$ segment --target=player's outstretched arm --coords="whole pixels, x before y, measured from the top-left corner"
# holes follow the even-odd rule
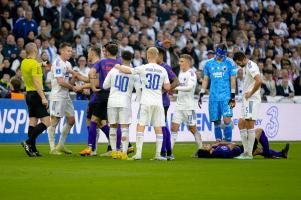
[[[91,86],[91,88],[93,92],[97,92],[101,90],[96,87],[100,84],[99,83],[96,75],[96,71],[93,67],[89,72],[89,79]]]
[[[62,77],[56,77],[58,84],[62,87],[66,88],[70,90],[75,90],[75,87],[68,82],[65,82]]]
[[[176,77],[174,77],[171,81],[171,90],[173,90],[180,85],[179,79]]]
[[[163,86],[164,90],[169,91],[171,90],[171,84],[169,83],[164,83]]]
[[[118,64],[117,64],[113,67],[123,73],[128,74],[132,74],[132,68],[122,65]]]

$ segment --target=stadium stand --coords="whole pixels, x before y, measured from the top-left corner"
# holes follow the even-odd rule
[[[1,0],[0,9],[0,98],[6,97],[10,90],[10,81],[18,72],[21,61],[26,57],[24,47],[29,42],[35,42],[39,48],[40,61],[47,61],[52,62],[58,54],[58,45],[62,42],[70,42],[73,47],[73,55],[70,61],[73,67],[86,74],[88,66],[83,66],[80,59],[87,56],[87,48],[94,45],[102,48],[111,40],[119,41],[120,49],[132,51],[135,55],[132,65],[136,66],[145,63],[145,51],[148,46],[160,45],[167,50],[166,62],[173,67],[175,74],[180,71],[177,63],[180,53],[187,53],[193,56],[194,62],[194,67],[198,77],[198,90],[202,83],[204,62],[214,55],[215,45],[221,43],[226,43],[228,47],[228,56],[232,57],[236,51],[243,51],[253,60],[257,62],[262,73],[263,83],[261,93],[264,100],[275,102],[300,102],[301,88],[300,74],[301,70],[301,3],[297,0],[142,0],[25,0],[17,1]],[[50,90],[49,77],[50,66],[43,68],[45,90]],[[239,99],[241,78],[240,74],[237,78],[237,93]]]

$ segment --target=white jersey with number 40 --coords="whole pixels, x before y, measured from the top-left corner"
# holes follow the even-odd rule
[[[255,84],[255,79],[254,79],[256,75],[260,75],[260,71],[258,65],[254,62],[250,60],[249,60],[246,66],[246,67],[243,68],[244,74],[243,90],[243,94],[244,94],[251,91],[253,88]],[[249,99],[250,100],[257,101],[261,101],[260,90],[259,88]]]
[[[51,69],[51,87],[50,100],[55,101],[70,99],[69,90],[68,88],[63,87],[59,85],[56,78],[60,77],[63,78],[64,82],[68,82],[70,77],[70,73],[68,72],[68,68],[72,68],[71,64],[67,61],[63,61],[60,57],[57,57],[53,63]]]
[[[131,103],[132,91],[135,86],[136,90],[141,88],[139,77],[131,74],[125,74],[114,68],[108,73],[108,74],[103,84],[103,88],[106,89],[110,88],[110,93],[108,103],[108,108],[127,108],[131,109]]]
[[[135,68],[131,69],[133,74],[138,74],[140,77],[142,85],[142,94],[140,104],[145,105],[151,106],[152,105],[159,106],[163,106],[162,97],[162,90],[163,84],[169,84],[169,81],[167,71],[161,66],[155,63],[150,63],[148,64],[142,65]]]

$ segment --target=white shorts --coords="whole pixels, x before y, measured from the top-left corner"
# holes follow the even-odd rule
[[[74,107],[72,101],[73,100],[62,100],[58,101],[50,101],[50,108],[49,106],[50,112],[50,116],[60,117],[61,118],[65,116],[68,117],[74,116]]]
[[[242,107],[242,119],[257,120],[259,116],[258,117],[259,113],[260,105],[261,102],[257,100],[245,100],[245,98],[243,98]]]
[[[188,126],[192,126],[196,125],[196,114],[194,110],[178,110],[176,109],[173,115],[172,123],[180,124],[183,123],[187,124]]]
[[[107,111],[108,116],[108,120],[110,124],[131,124],[131,118],[132,114],[131,109],[127,108],[118,108],[112,107],[114,108],[108,108]]]
[[[138,113],[138,124],[144,126],[151,125],[154,127],[160,127],[165,126],[165,117],[164,110],[163,106],[155,106],[151,105],[151,106],[144,105],[140,105],[140,107]]]

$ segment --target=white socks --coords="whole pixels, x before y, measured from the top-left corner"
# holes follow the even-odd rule
[[[124,154],[127,154],[128,147],[129,141],[129,129],[127,128],[121,128],[122,136],[121,142],[122,146],[122,150]]]
[[[244,149],[244,154],[249,155],[247,156],[252,156],[253,149],[255,138],[255,129],[251,129],[247,130],[248,129],[243,129],[239,131],[241,132],[240,133],[242,142]]]
[[[163,140],[163,134],[162,133],[160,134],[156,134],[156,157],[159,157],[161,155],[161,151]]]
[[[112,150],[112,151],[116,151],[116,147],[117,133],[117,129],[115,128],[110,128],[109,137],[110,143]]]
[[[64,146],[64,144],[68,134],[70,131],[72,127],[73,126],[71,126],[67,123],[66,123],[63,128],[60,138],[58,145],[59,146]]]
[[[246,129],[241,129],[240,132],[242,142],[244,149],[244,153],[245,155],[248,151],[248,147],[247,149],[248,145],[248,134]]]
[[[196,144],[197,142],[198,149],[202,149],[202,140],[201,135],[198,131],[194,134],[193,134],[195,138]]]
[[[177,132],[171,132],[171,147],[173,150],[174,145],[176,142],[178,134]]]
[[[140,132],[137,132],[136,137],[136,149],[137,147],[136,155],[141,157],[142,153],[143,142],[144,138],[144,133]]]
[[[48,134],[48,137],[50,148],[51,151],[55,149],[55,130],[56,128],[52,126],[49,126],[47,130]]]
[[[252,156],[253,149],[255,138],[255,129],[249,129],[247,130],[248,134],[248,138],[247,143],[248,147],[247,148],[249,157],[250,156]]]

